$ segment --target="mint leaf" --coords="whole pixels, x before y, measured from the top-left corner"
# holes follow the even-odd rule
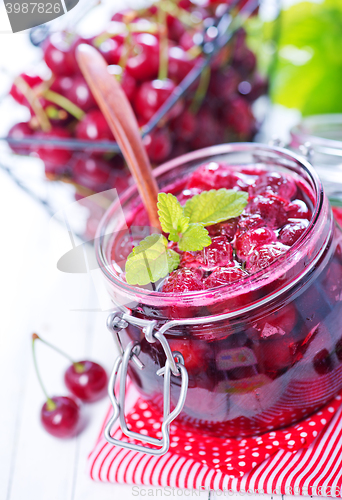
[[[134,247],[132,253],[128,256],[125,267],[127,283],[133,285],[145,285],[151,282],[155,282],[169,274],[170,272],[178,267],[180,258],[179,253],[167,248],[167,240],[163,235],[157,234],[152,234],[143,239],[138,246]]]
[[[203,249],[211,244],[211,239],[208,234],[208,231],[204,228],[202,224],[197,223],[189,224],[187,229],[180,239],[178,246],[180,250],[185,251],[198,251]]]
[[[190,223],[199,223],[205,226],[212,225],[241,215],[248,201],[248,193],[241,191],[227,190],[229,189],[221,188],[223,189],[206,191],[194,196],[188,200],[184,208],[184,215],[190,218]]]
[[[158,193],[158,201],[157,205],[158,209],[158,213],[161,225],[163,231],[170,234],[173,230],[177,230],[180,219],[183,218],[183,208],[176,197],[170,193]]]

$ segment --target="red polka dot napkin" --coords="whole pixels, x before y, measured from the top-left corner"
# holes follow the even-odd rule
[[[339,394],[325,407],[310,417],[286,429],[266,433],[260,436],[234,439],[224,439],[202,435],[197,429],[192,432],[185,430],[175,421],[171,426],[170,434],[171,438],[170,451],[161,458],[110,445],[103,437],[103,430],[112,412],[110,407],[95,447],[88,459],[89,472],[92,479],[99,481],[143,485],[147,486],[152,485],[196,489],[203,487],[219,490],[247,491],[283,494],[292,494],[334,496],[341,496],[342,484],[342,411],[340,407],[342,398]],[[143,435],[161,436],[160,429],[161,418],[142,400],[134,387],[130,383],[127,394],[127,421],[129,426]],[[123,435],[117,423],[113,430],[113,436],[122,440]]]

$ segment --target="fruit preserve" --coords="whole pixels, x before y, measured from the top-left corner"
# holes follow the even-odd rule
[[[184,251],[179,249],[180,243],[169,242],[168,246],[179,254],[179,263],[169,275],[143,286],[131,285],[125,280],[125,264],[132,248],[155,229],[151,228],[135,187],[131,187],[107,212],[99,228],[96,251],[115,308],[141,319],[155,321],[156,331],[173,320],[164,334],[172,350],[181,353],[189,376],[189,383],[184,407],[177,419],[185,426],[221,436],[246,436],[286,426],[305,417],[323,405],[342,388],[342,233],[334,221],[329,204],[317,175],[308,162],[285,150],[262,145],[245,143],[217,146],[182,156],[157,169],[156,174],[160,190],[173,193],[183,206],[192,197],[211,190],[227,189],[245,193],[246,203],[239,216],[206,227],[212,242],[199,251]],[[159,342],[150,343],[141,328],[130,324],[119,335],[123,348],[133,339],[140,344],[139,359],[145,368],[139,369],[131,361],[129,371],[131,379],[148,403],[162,412],[163,404],[163,378],[155,373],[166,364],[164,350]],[[172,374],[171,404],[176,405],[180,389],[180,378]]]

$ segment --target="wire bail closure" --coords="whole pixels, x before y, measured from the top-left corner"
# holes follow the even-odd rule
[[[153,331],[157,323],[155,319],[151,321],[133,317],[129,314],[120,312],[114,312],[107,318],[107,328],[112,332],[120,353],[115,361],[109,381],[108,388],[109,397],[114,411],[112,416],[107,424],[104,432],[105,438],[108,442],[114,445],[153,455],[160,456],[168,451],[170,444],[169,428],[171,423],[180,413],[184,405],[188,387],[188,374],[184,364],[183,356],[177,352],[172,352],[167,340],[161,331]],[[147,341],[151,343],[158,341],[162,344],[166,357],[166,364],[156,372],[158,376],[164,376],[164,386],[163,421],[161,427],[162,438],[158,439],[129,430],[125,418],[125,402],[127,371],[131,359],[141,371],[145,365],[139,360],[140,344],[136,341],[132,341],[123,349],[118,333],[130,324],[141,327]],[[171,386],[171,373],[181,378],[181,385],[179,399],[174,409],[170,414]],[[118,419],[122,431],[125,436],[159,447],[155,448],[119,440],[113,437],[111,433],[113,426]],[[118,376],[121,370],[118,398],[115,394],[115,390]]]

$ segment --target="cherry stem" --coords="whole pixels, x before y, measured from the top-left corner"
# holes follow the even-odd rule
[[[56,407],[56,405],[53,400],[49,397],[41,378],[37,362],[35,348],[35,340],[40,339],[37,334],[33,334],[32,337],[32,350],[34,365],[36,373],[39,383],[46,398],[47,402],[47,407],[48,411],[53,411]]]
[[[62,95],[48,89],[48,90],[44,91],[42,95],[48,100],[64,109],[78,120],[81,120],[85,115],[84,111],[76,105],[71,101]]]
[[[158,80],[165,80],[168,75],[168,37],[166,19],[166,14],[164,10],[159,7],[158,10],[159,35],[159,67]]]
[[[14,83],[26,98],[36,116],[40,126],[43,131],[46,132],[51,130],[51,125],[49,120],[37,96],[34,91],[22,77],[18,76],[14,81]]]
[[[192,102],[190,106],[190,111],[195,115],[199,110],[206,95],[210,81],[210,77],[211,73],[209,65],[203,69],[200,78],[199,83],[197,88]]]
[[[120,75],[116,75],[116,80],[120,83],[131,51],[132,41],[132,36],[130,32],[127,32],[124,41],[118,64],[121,67],[122,71]]]
[[[43,339],[39,336],[37,334],[33,334],[32,338],[34,339],[32,340],[39,340],[46,345],[57,352],[61,355],[66,358],[73,364],[75,364],[75,362],[70,356],[60,349],[47,341]]]

